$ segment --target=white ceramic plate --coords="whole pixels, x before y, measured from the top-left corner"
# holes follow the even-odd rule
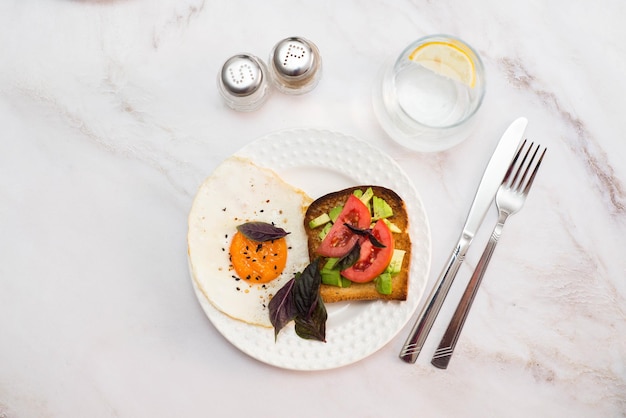
[[[380,185],[396,191],[404,200],[408,210],[410,234],[413,245],[408,299],[402,302],[380,301],[327,304],[326,343],[301,339],[295,333],[292,323],[285,327],[275,342],[273,329],[250,325],[231,318],[214,308],[194,283],[196,294],[207,316],[223,336],[240,350],[258,360],[281,368],[297,370],[325,370],[351,364],[372,354],[389,342],[404,326],[413,314],[423,293],[430,267],[431,247],[429,224],[420,198],[410,179],[395,161],[386,154],[361,140],[335,132],[315,130],[289,130],[271,134],[256,140],[239,151],[237,155],[250,158],[258,165],[274,170],[287,182],[305,191],[314,199],[330,192],[357,185],[368,184]]]

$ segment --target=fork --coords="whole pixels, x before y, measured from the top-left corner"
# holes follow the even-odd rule
[[[523,141],[511,163],[499,188],[496,195],[496,204],[498,211],[498,220],[486,247],[467,286],[444,335],[430,362],[433,366],[446,370],[450,360],[471,306],[501,234],[504,224],[510,215],[517,213],[523,206],[547,149],[543,148],[540,157],[535,161],[540,148],[539,143],[533,150],[534,142],[529,146],[518,165],[518,161],[524,150],[527,140]]]

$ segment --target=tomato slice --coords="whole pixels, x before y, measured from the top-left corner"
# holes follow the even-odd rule
[[[386,246],[383,248],[375,247],[367,237],[362,241],[359,260],[355,264],[341,272],[341,275],[354,282],[363,283],[371,281],[383,272],[389,264],[393,255],[394,245],[394,240],[391,232],[383,220],[378,220],[373,229],[372,233],[376,239]]]
[[[368,228],[371,222],[371,216],[368,208],[360,199],[353,195],[350,195],[347,200],[341,213],[317,250],[318,254],[327,257],[342,257],[350,251],[360,238],[347,228],[343,223],[347,223],[360,229]]]

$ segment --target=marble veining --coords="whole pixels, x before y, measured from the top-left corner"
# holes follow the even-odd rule
[[[626,209],[626,195],[624,187],[620,179],[615,176],[614,170],[609,161],[605,152],[580,118],[563,108],[555,94],[545,89],[534,75],[530,74],[519,59],[513,59],[507,57],[500,59],[500,64],[511,84],[515,87],[531,93],[537,97],[545,108],[559,117],[573,134],[562,137],[569,147],[582,161],[586,166],[588,171],[594,178],[599,190],[608,204],[609,211],[618,217],[623,216]]]
[[[152,45],[155,50],[159,48],[162,38],[166,37],[171,27],[178,29],[187,29],[191,22],[199,16],[204,10],[206,4],[206,0],[200,0],[187,5],[183,5],[179,6],[184,10],[175,10],[165,23],[160,26],[158,32],[155,28],[152,38]]]

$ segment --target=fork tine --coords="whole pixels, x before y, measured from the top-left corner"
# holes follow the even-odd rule
[[[519,180],[519,182],[515,188],[515,191],[522,192],[524,185],[525,180],[533,164],[535,158],[540,147],[538,143],[537,146],[532,154],[531,158],[528,162],[528,164],[524,170],[522,177]],[[534,142],[531,145],[528,151],[524,160],[526,160],[526,157],[530,154],[533,149]],[[521,173],[523,166],[523,162],[520,166],[519,170]]]
[[[516,163],[527,141],[525,138],[524,140],[520,146],[519,146],[517,151],[514,157],[509,166],[502,182],[503,184],[507,184],[512,173],[516,165]]]
[[[518,183],[518,178],[520,174],[522,172],[529,155],[532,150],[534,143],[533,141],[530,145],[530,146],[524,155],[523,159],[521,161],[518,166],[514,176],[513,179],[510,184],[510,188],[514,190],[518,190],[520,186],[523,179],[523,176]]]
[[[545,154],[548,148],[544,148],[537,162],[527,183],[522,192],[525,195],[527,195],[534,180],[542,161]],[[539,150],[539,144],[537,150],[535,153]]]

